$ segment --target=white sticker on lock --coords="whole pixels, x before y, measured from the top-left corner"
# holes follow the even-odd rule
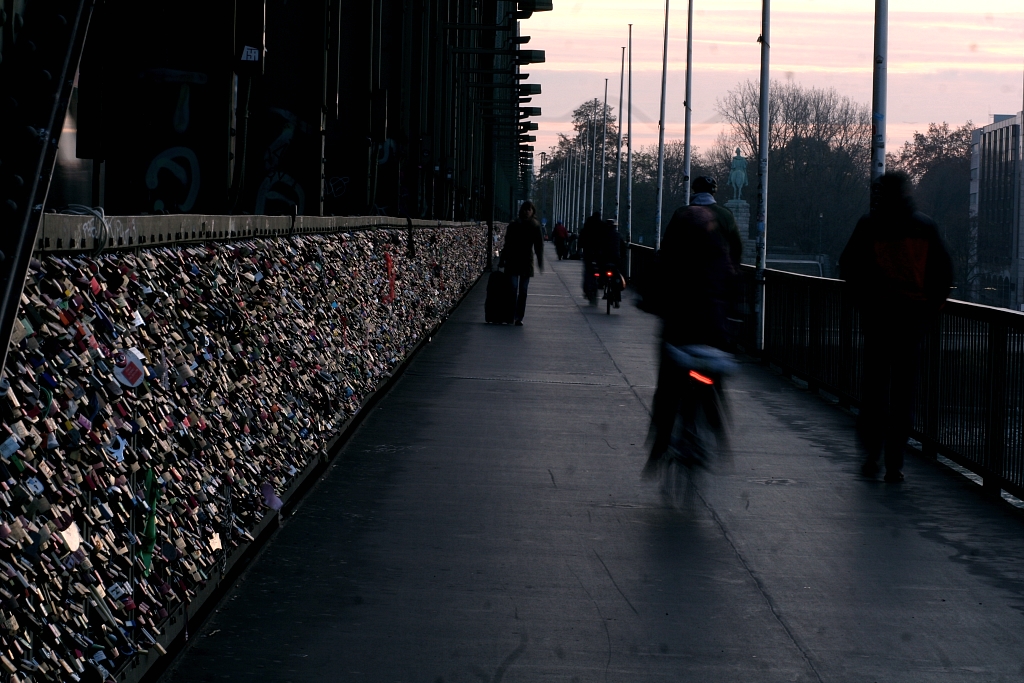
[[[145,378],[145,371],[144,367],[145,357],[137,348],[133,347],[125,351],[115,354],[115,366],[113,372],[116,379],[125,386],[134,387],[141,385]]]

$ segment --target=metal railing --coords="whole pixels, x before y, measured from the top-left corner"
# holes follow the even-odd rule
[[[927,455],[942,455],[982,477],[985,488],[997,496],[1001,489],[1024,499],[1024,313],[950,300],[928,333],[922,347],[913,437],[919,441]],[[849,406],[859,406],[862,391],[863,339],[859,313],[841,281],[769,270],[765,273],[765,338],[762,359],[807,382],[810,388],[824,390]],[[753,269],[744,267],[744,276],[753,287]]]
[[[631,283],[638,291],[642,291],[644,286],[654,273],[656,250],[652,247],[629,242],[628,246],[628,271],[627,276]]]

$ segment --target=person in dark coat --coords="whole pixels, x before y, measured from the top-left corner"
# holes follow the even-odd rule
[[[505,238],[505,245],[501,253],[499,265],[511,279],[515,298],[515,325],[522,326],[524,317],[529,283],[530,278],[535,275],[533,258],[535,253],[538,267],[543,271],[543,236],[539,222],[535,219],[535,208],[532,202],[524,201],[520,208],[518,219],[508,225]]]
[[[657,258],[655,278],[646,297],[648,310],[663,319],[661,360],[652,413],[653,446],[644,473],[649,477],[656,474],[660,460],[669,447],[677,413],[689,378],[668,356],[666,346],[705,345],[723,349],[728,345],[727,313],[733,303],[728,299],[735,288],[731,282],[736,276],[727,242],[723,236],[714,213],[706,207],[690,206],[677,209],[665,229]]]
[[[702,176],[694,179],[692,185],[693,195],[691,199],[691,205],[704,206],[713,212],[716,218],[721,234],[728,244],[731,258],[736,269],[740,269],[742,253],[742,241],[735,217],[730,209],[717,203],[715,196],[717,192],[717,180],[711,176]]]
[[[878,475],[880,455],[885,455],[885,482],[902,482],[904,450],[912,427],[914,396],[921,340],[948,297],[954,279],[951,260],[932,219],[917,211],[909,194],[909,180],[901,174],[886,173],[872,186],[872,210],[859,221],[840,259],[840,273],[860,310],[864,342],[864,366],[861,409],[858,420],[858,431],[866,457],[862,467],[862,474],[873,478]]]
[[[566,259],[568,256],[567,244],[569,235],[565,225],[559,221],[554,227],[552,236],[556,249],[556,253],[559,260]]]

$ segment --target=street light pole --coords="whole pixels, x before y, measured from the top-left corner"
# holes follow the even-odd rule
[[[685,112],[684,147],[684,205],[689,205],[691,192],[691,154],[692,148],[691,127],[692,107],[691,103],[692,91],[692,56],[693,38],[692,34],[693,26],[693,0],[688,0],[687,40],[686,55],[685,98],[684,106]]]
[[[617,226],[621,225],[620,216],[621,183],[622,163],[623,111],[623,99],[625,72],[625,46],[622,49],[622,64],[620,72],[620,95],[618,111],[618,124],[617,155],[616,189],[615,212],[615,219]]]
[[[569,152],[568,173],[567,201],[568,205],[568,228],[571,232],[575,230],[576,204],[576,171],[575,166],[577,162],[575,150],[576,144],[574,140],[570,146]]]
[[[758,197],[755,287],[756,348],[760,352],[764,347],[764,322],[766,247],[768,170],[769,138],[770,39],[770,0],[762,0],[762,30],[759,39],[761,46],[761,57],[758,156]]]
[[[604,218],[605,185],[607,125],[607,107],[608,81],[606,77],[605,82],[605,89],[603,115],[602,138],[602,150],[600,176],[601,177],[600,186],[601,197],[599,203],[602,219]]]
[[[588,215],[594,213],[596,205],[595,191],[596,171],[596,111],[592,119],[592,126],[590,162],[590,202]]]
[[[632,244],[632,198],[633,180],[632,157],[632,144],[633,140],[632,131],[632,33],[632,24],[629,24],[628,53],[628,105],[627,128],[627,242]],[[627,277],[631,277],[631,250],[627,266]]]
[[[872,119],[872,153],[871,180],[875,181],[885,173],[887,89],[888,2],[888,0],[875,0],[875,14]]]
[[[655,249],[660,250],[662,227],[662,214],[664,175],[665,136],[666,101],[667,89],[667,58],[669,34],[669,0],[665,1],[665,18],[663,56],[663,66],[661,90],[661,97],[659,127],[659,144],[655,211]]]

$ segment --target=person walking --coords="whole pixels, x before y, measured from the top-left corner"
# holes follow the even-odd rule
[[[535,274],[533,257],[535,253],[539,269],[543,272],[543,237],[540,225],[535,216],[535,208],[533,202],[525,201],[520,208],[518,218],[509,224],[506,232],[505,243],[499,262],[499,267],[504,267],[504,271],[511,279],[513,294],[515,298],[514,321],[515,326],[523,326],[529,281]]]
[[[885,482],[903,482],[904,450],[911,431],[920,345],[924,336],[948,297],[954,279],[950,256],[939,235],[936,224],[927,216],[915,210],[907,177],[897,173],[886,173],[872,186],[872,206],[869,214],[861,218],[840,258],[840,273],[860,310],[864,344],[864,363],[861,410],[858,419],[858,434],[866,457],[861,469],[863,475],[873,478],[879,473],[879,460],[884,451]]]
[[[556,250],[558,260],[566,259],[568,256],[568,240],[569,234],[564,224],[559,221],[554,227],[552,235]]]

